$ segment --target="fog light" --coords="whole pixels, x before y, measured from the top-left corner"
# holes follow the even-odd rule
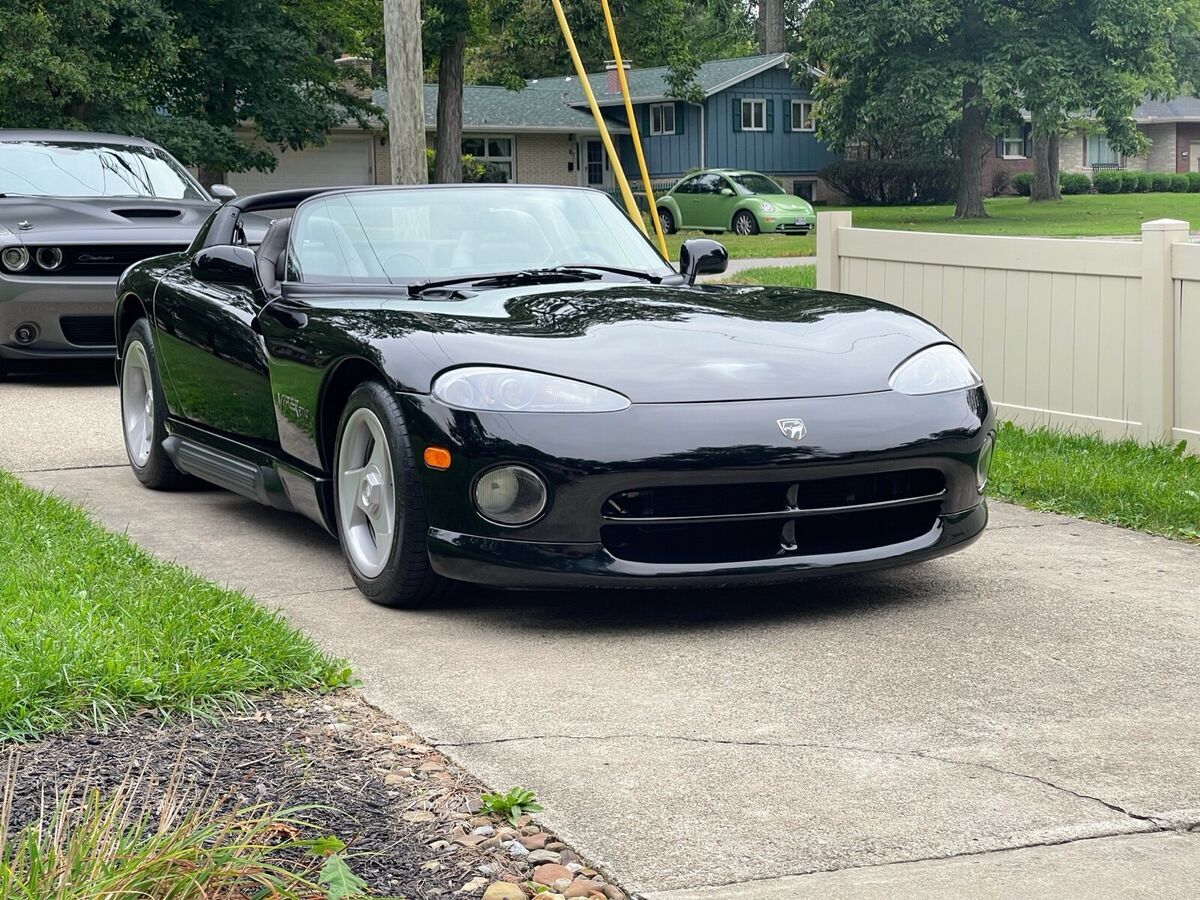
[[[48,271],[52,271],[57,269],[62,265],[63,259],[63,253],[61,249],[54,247],[43,247],[36,250],[36,261],[41,268]]]
[[[23,270],[28,266],[30,259],[28,251],[23,247],[9,247],[3,251],[0,257],[6,269],[13,272],[18,272]]]
[[[477,479],[474,489],[474,499],[479,512],[488,520],[505,525],[520,525],[527,524],[537,518],[545,509],[547,501],[547,490],[544,482],[535,472],[520,466],[502,466],[486,472]]]
[[[995,441],[994,434],[989,433],[980,451],[977,463],[977,488],[981,494],[987,485],[992,460]]]
[[[39,334],[39,328],[33,323],[27,323],[19,324],[14,330],[13,335],[16,342],[23,345],[27,345],[33,343],[37,338]]]

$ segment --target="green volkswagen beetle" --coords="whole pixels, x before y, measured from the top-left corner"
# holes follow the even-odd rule
[[[681,229],[712,231],[732,231],[741,235],[753,235],[761,232],[805,235],[812,229],[815,219],[811,205],[802,198],[787,194],[774,180],[758,172],[742,170],[712,169],[688,175],[657,201],[658,214],[664,232],[673,233]]]

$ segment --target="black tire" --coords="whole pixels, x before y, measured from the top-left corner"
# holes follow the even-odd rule
[[[672,234],[676,233],[677,227],[672,213],[667,208],[659,208],[658,213],[661,227],[664,234]]]
[[[731,223],[731,229],[735,234],[744,235],[757,235],[760,231],[756,217],[747,210],[739,210],[734,216]]]
[[[163,443],[168,435],[165,426],[168,413],[158,365],[152,330],[147,319],[143,318],[136,321],[128,333],[123,348],[119,387],[121,405],[122,431],[131,468],[140,482],[151,489],[169,491],[190,487],[196,484],[195,479],[177,469],[163,447]],[[125,405],[126,401],[124,384],[134,344],[139,344],[148,362],[151,390],[152,432],[148,457],[142,465],[135,458],[129,443]]]
[[[339,423],[332,463],[335,498],[334,506],[339,540],[356,586],[372,602],[392,608],[415,608],[429,605],[444,598],[453,583],[433,572],[428,555],[426,541],[429,526],[422,493],[416,474],[416,465],[402,412],[394,396],[379,382],[370,381],[362,384],[351,393]],[[341,514],[339,464],[347,424],[354,412],[361,408],[369,409],[379,420],[387,434],[395,491],[396,511],[394,528],[395,538],[382,572],[372,577],[358,571],[349,551]]]

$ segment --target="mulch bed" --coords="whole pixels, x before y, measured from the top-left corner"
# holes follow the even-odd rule
[[[166,784],[175,775],[242,805],[266,804],[274,808],[319,806],[302,814],[348,844],[351,867],[379,895],[424,898],[449,896],[479,897],[494,880],[528,884],[535,871],[513,839],[554,847],[575,873],[601,881],[574,853],[525,819],[514,830],[505,822],[480,819],[478,797],[487,788],[392,719],[370,706],[353,690],[326,696],[289,696],[261,699],[251,711],[217,720],[164,721],[156,716],[142,716],[103,732],[87,731],[56,736],[19,748],[9,831],[37,821],[58,792],[77,779],[107,794],[134,773],[151,772],[151,783]],[[608,884],[609,894],[621,894]]]

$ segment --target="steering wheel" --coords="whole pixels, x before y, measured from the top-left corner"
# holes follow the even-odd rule
[[[403,277],[422,276],[427,273],[427,267],[424,261],[416,255],[405,253],[395,253],[382,262],[385,275],[390,278],[397,274]],[[399,273],[395,270],[401,265],[405,265],[407,261],[411,261],[411,268]]]

